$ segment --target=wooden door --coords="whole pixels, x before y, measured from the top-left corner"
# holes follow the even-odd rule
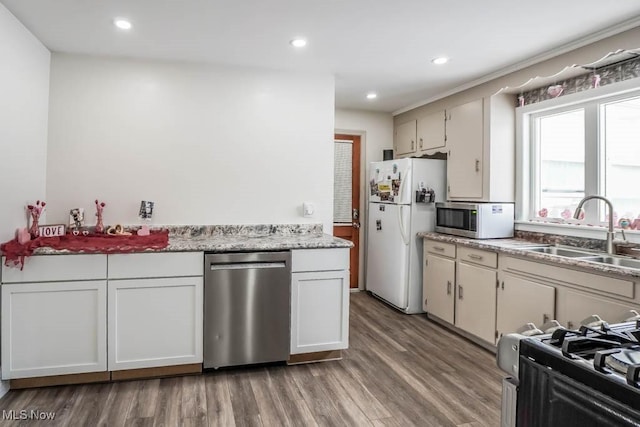
[[[350,288],[358,288],[359,278],[359,259],[360,199],[360,152],[361,138],[357,135],[336,134],[334,138],[335,149],[334,176],[334,236],[349,240],[355,245],[350,251]],[[350,163],[348,158],[350,153]]]

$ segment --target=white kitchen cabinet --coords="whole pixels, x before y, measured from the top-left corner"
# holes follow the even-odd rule
[[[203,252],[166,252],[160,253],[109,254],[108,283],[108,366],[110,371],[199,363],[203,362],[203,290],[204,256]]]
[[[515,332],[519,328],[528,323],[533,323],[538,327],[550,320],[555,318],[555,287],[510,273],[501,273],[497,302],[497,322],[498,338],[504,334]]]
[[[496,322],[496,290],[497,274],[495,270],[458,261],[456,278],[457,290],[457,297],[455,305],[455,326],[491,344],[495,344]]]
[[[108,275],[109,279],[122,279],[164,277],[202,276],[204,273],[204,256],[203,252],[158,252],[154,253],[112,254],[108,257],[109,262]]]
[[[2,284],[2,379],[8,379],[107,371],[107,328],[106,315],[107,301],[105,280],[79,281]],[[28,274],[37,274],[34,270]],[[58,261],[65,262],[62,257]]]
[[[107,255],[99,254],[76,254],[72,255],[42,255],[27,257],[23,269],[5,266],[4,257],[2,259],[2,283],[16,283],[66,281],[87,280],[106,279],[107,271]]]
[[[43,255],[26,258],[24,269],[6,267],[2,261],[2,312],[1,316],[2,344],[2,379],[10,379],[106,371],[106,303],[107,256],[100,254],[79,254],[75,255]]]
[[[423,293],[426,312],[438,320],[442,320],[464,332],[471,338],[476,338],[484,344],[495,345],[496,327],[496,311],[497,253],[467,248],[453,244],[425,239],[424,244],[425,263],[423,273]]]
[[[446,127],[448,159],[447,166],[448,200],[506,202],[513,202],[515,195],[514,163],[515,159],[515,113],[514,100],[511,95],[500,94],[482,99],[479,99],[448,109]]]
[[[640,310],[640,296],[636,291],[639,282],[630,277],[618,276],[614,274],[596,274],[577,268],[572,268],[503,255],[501,263],[501,278],[517,277],[521,280],[515,286],[527,283],[531,286],[538,283],[538,287],[530,289],[511,310],[515,312],[529,313],[527,322],[532,322],[539,327],[546,318],[542,314],[547,314],[564,326],[571,328],[579,327],[581,321],[590,316],[596,314],[606,321],[612,323],[621,321],[628,310]],[[555,288],[555,317],[550,312],[551,294],[547,287]],[[546,302],[541,301],[543,291],[547,293]],[[498,317],[500,318],[502,309],[499,304]],[[505,292],[509,281],[505,280]]]
[[[417,145],[416,142],[416,120],[410,120],[410,121],[397,125],[394,134],[394,141],[395,157],[399,157],[415,153]]]
[[[638,306],[632,303],[617,302],[610,299],[595,295],[591,295],[577,291],[570,291],[563,292],[559,302],[559,316],[558,321],[563,325],[571,329],[579,327],[582,321],[592,315],[597,315],[602,319],[610,323],[615,323],[623,320],[623,315],[631,309],[638,310]]]
[[[458,199],[462,198],[473,199],[482,199],[483,191],[482,169],[483,165],[483,100],[479,99],[468,103],[454,107],[449,110],[450,119],[447,124],[447,146],[448,150],[447,169],[447,187],[449,199]]]
[[[349,248],[339,248],[337,249],[309,249],[292,251],[291,314],[291,339],[290,354],[310,353],[348,348],[349,308]]]
[[[425,260],[423,274],[423,308],[430,316],[434,316],[452,324],[454,323],[455,281],[455,259],[445,257],[446,252],[445,245],[439,245],[425,239],[424,247]],[[438,251],[442,256],[430,252]],[[453,254],[455,257],[455,250]]]
[[[447,138],[446,133],[446,112],[443,110],[421,116],[417,120],[417,145],[418,155],[427,154],[434,150],[445,147]]]
[[[108,368],[112,371],[127,369],[143,368],[198,363],[203,361],[203,276],[190,277],[120,280],[109,280],[108,287],[108,344]]]

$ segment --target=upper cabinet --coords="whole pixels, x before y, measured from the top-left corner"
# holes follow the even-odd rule
[[[448,200],[506,202],[512,202],[514,198],[515,178],[514,174],[515,154],[515,110],[512,95],[495,95],[454,107],[447,111],[449,115],[446,126],[448,159],[447,164]]]
[[[443,110],[433,113],[417,118],[417,145],[418,155],[427,154],[432,150],[445,147],[447,138],[445,125],[446,123],[446,112]]]
[[[416,120],[412,120],[407,122],[397,125],[394,134],[394,151],[395,157],[400,157],[414,154],[416,151]]]
[[[483,160],[483,100],[479,99],[453,108],[449,110],[450,117],[447,126],[448,148],[447,169],[447,185],[448,199],[481,199],[483,194],[483,188],[482,171],[484,167]]]

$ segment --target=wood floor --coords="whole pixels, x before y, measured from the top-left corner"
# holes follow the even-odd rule
[[[366,293],[353,293],[351,297],[350,348],[343,352],[343,360],[303,365],[226,369],[197,376],[11,391],[0,400],[0,425],[54,425],[87,426],[103,425],[170,426],[287,426],[343,425],[350,426],[499,426],[501,374],[496,367],[493,355],[418,315],[407,316],[391,309]],[[55,412],[55,421],[2,421],[2,415],[21,410]]]

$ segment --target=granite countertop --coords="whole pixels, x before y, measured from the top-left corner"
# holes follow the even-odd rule
[[[578,258],[572,258],[549,254],[529,251],[525,251],[525,247],[544,246],[543,243],[527,240],[514,238],[510,239],[485,239],[479,240],[432,232],[421,232],[416,235],[423,238],[460,245],[472,248],[491,251],[508,255],[516,256],[534,261],[542,261],[568,267],[576,267],[599,273],[609,274],[613,274],[635,278],[640,278],[640,269],[629,268],[586,261]],[[594,252],[594,255],[607,255],[602,252]],[[575,248],[573,249],[588,251],[582,248]]]
[[[260,225],[221,225],[199,226],[176,226],[156,227],[156,229],[164,229],[169,231],[169,243],[167,247],[162,249],[147,249],[139,252],[186,252],[193,251],[216,252],[267,251],[299,249],[336,248],[352,248],[352,242],[323,233],[321,224],[264,224]],[[34,250],[34,255],[47,255],[81,253],[67,250],[59,250],[47,247],[41,247]]]
[[[266,251],[300,249],[335,248],[349,248],[354,245],[349,241],[326,234],[304,234],[282,235],[273,234],[273,235],[220,235],[193,237],[169,236],[169,246],[161,251],[179,252],[188,251],[223,252],[248,251]]]

